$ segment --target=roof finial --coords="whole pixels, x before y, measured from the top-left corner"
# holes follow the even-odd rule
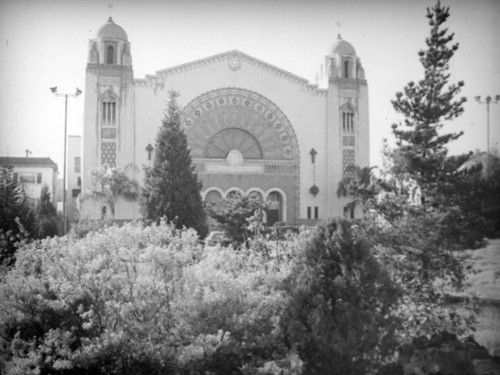
[[[338,34],[338,39],[342,39],[340,32],[341,27],[341,23],[339,22],[336,23]]]
[[[109,13],[111,13],[113,8],[113,4],[111,3],[109,3],[107,7],[108,7],[109,11]],[[111,14],[108,19],[108,22],[114,23]]]

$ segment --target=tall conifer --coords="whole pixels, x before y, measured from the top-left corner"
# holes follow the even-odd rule
[[[14,168],[10,165],[0,165],[0,266],[5,265],[10,265],[15,259],[16,244],[20,239],[36,232],[35,221],[35,216],[31,206],[28,201],[23,189],[17,182],[14,177]]]
[[[56,209],[52,203],[50,197],[49,187],[45,184],[42,188],[39,201],[36,207],[35,213],[37,222],[37,237],[42,239],[48,237],[52,237],[58,234],[58,222]]]
[[[145,186],[141,199],[141,208],[146,219],[155,220],[165,216],[170,220],[175,222],[178,229],[184,226],[196,229],[201,237],[205,236],[207,230],[206,217],[200,193],[202,186],[195,171],[187,143],[187,139],[181,125],[180,110],[176,101],[178,93],[171,91],[167,111],[157,135],[153,163],[153,167],[145,167]]]
[[[398,92],[392,103],[396,111],[404,115],[404,125],[393,124],[393,132],[397,140],[396,161],[399,172],[408,173],[419,185],[422,190],[422,199],[424,203],[429,201],[428,197],[438,188],[440,181],[444,176],[443,164],[447,154],[446,144],[460,137],[463,132],[440,134],[444,120],[452,120],[463,113],[463,104],[467,98],[454,99],[464,85],[463,81],[453,84],[448,84],[450,76],[448,72],[450,60],[458,48],[458,43],[451,44],[455,35],[443,26],[449,16],[449,7],[443,7],[439,0],[433,8],[427,8],[427,15],[430,27],[430,36],[426,38],[427,49],[419,51],[420,61],[425,71],[424,78],[417,83],[409,82],[405,87],[404,92]]]

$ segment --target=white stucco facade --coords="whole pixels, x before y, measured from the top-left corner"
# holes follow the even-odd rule
[[[203,185],[202,197],[209,199],[224,196],[232,191],[257,192],[265,199],[272,200],[270,215],[273,221],[297,223],[344,214],[344,202],[336,197],[337,184],[353,164],[367,166],[369,162],[368,88],[363,69],[353,47],[339,37],[325,58],[325,83],[320,87],[300,77],[237,50],[230,51],[156,72],[140,80],[133,77],[131,50],[125,31],[110,19],[98,32],[97,37],[90,41],[86,78],[82,165],[82,189],[90,189],[89,172],[106,163],[124,168],[131,178],[143,183],[143,165],[151,165],[156,137],[171,89],[179,92],[178,102],[183,111],[182,116],[193,160]],[[116,219],[131,219],[140,217],[138,205],[122,202],[117,206]],[[85,210],[86,217],[98,218],[101,212],[95,208]]]
[[[40,198],[43,186],[47,186],[51,197],[51,201],[55,204],[56,184],[58,173],[58,169],[57,164],[47,157],[0,157],[0,165],[8,165],[13,167],[14,180],[21,185],[27,197],[35,204],[37,203]]]

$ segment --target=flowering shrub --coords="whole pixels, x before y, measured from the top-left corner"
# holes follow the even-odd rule
[[[326,237],[322,226],[312,235],[308,232],[279,241],[270,241],[260,237],[250,241],[248,248],[201,247],[194,229],[180,230],[162,221],[157,225],[147,226],[137,223],[106,227],[80,238],[75,236],[47,239],[26,244],[19,251],[16,264],[5,276],[0,287],[0,317],[1,373],[10,374],[210,374],[302,374],[317,359],[329,364],[333,355],[341,364],[344,357],[350,360],[362,350],[369,350],[381,342],[377,335],[386,334],[385,321],[379,314],[385,314],[392,301],[390,282],[366,246],[359,249],[344,238]],[[350,333],[348,345],[344,345],[345,335],[335,327],[335,322],[340,322]],[[323,346],[325,338],[334,338],[340,347]],[[365,320],[366,335],[353,328]],[[323,348],[316,358],[309,356],[311,348]],[[308,299],[313,297],[314,307],[310,308]],[[314,321],[303,320],[310,315]],[[331,309],[332,303],[341,308]],[[353,257],[346,256],[354,249]]]
[[[16,265],[6,276],[0,288],[0,324],[6,373],[52,372],[65,370],[123,374],[188,373],[210,369],[217,373],[229,373],[245,366],[249,369],[264,365],[274,354],[285,357],[284,346],[280,346],[279,319],[286,297],[280,289],[280,282],[289,270],[280,254],[266,256],[249,250],[240,252],[218,247],[203,251],[193,230],[179,230],[163,222],[158,225],[144,227],[138,223],[106,228],[80,239],[68,237],[48,239],[27,245],[19,251]]]

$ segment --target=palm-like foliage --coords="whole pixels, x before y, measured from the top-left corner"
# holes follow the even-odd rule
[[[104,165],[96,170],[91,171],[91,182],[93,186],[93,189],[86,192],[81,197],[82,201],[88,200],[103,201],[109,209],[112,218],[114,220],[116,203],[119,199],[123,199],[127,201],[135,201],[138,197],[138,192],[139,188],[137,182],[129,178],[121,168]]]

